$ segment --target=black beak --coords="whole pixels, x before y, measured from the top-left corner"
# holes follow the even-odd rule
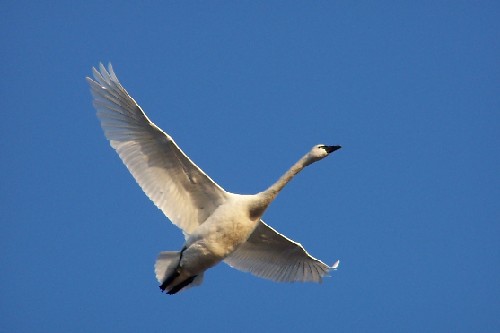
[[[329,154],[341,148],[341,146],[337,145],[335,146],[324,146],[324,148],[327,152]]]

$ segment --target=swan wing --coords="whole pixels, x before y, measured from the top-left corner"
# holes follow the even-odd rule
[[[144,192],[165,215],[187,235],[203,222],[225,200],[226,192],[211,179],[187,157],[170,136],[149,120],[141,108],[122,86],[109,64],[108,72],[101,63],[99,72],[93,67],[94,80],[87,77],[93,97],[93,103],[105,135]]]
[[[319,260],[313,257],[303,248],[301,244],[294,241],[279,233],[261,220],[256,228],[247,241],[240,246],[230,255],[224,259],[227,264],[236,269],[250,273],[257,276],[279,282],[321,282],[323,277],[328,276],[330,269],[335,269],[337,264],[331,267]]]

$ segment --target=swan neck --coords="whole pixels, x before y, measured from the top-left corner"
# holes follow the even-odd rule
[[[263,193],[269,203],[271,203],[285,186],[288,182],[306,166],[306,159],[307,155],[302,158],[296,163],[284,174],[279,178],[277,182],[272,185],[265,191]]]

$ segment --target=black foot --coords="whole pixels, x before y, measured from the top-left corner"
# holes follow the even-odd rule
[[[169,277],[165,279],[163,283],[159,286],[163,293],[164,292],[168,285],[172,283],[175,279],[176,278],[180,275],[180,270],[178,267]]]
[[[177,293],[178,292],[183,288],[187,286],[192,283],[197,276],[198,275],[194,276],[193,276],[185,280],[179,284],[175,286],[169,291],[166,293],[172,295]]]

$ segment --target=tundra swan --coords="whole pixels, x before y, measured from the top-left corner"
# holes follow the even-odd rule
[[[239,270],[248,272],[259,277],[281,282],[321,282],[331,269],[336,269],[339,262],[330,267],[312,256],[298,243],[284,236],[262,221],[261,217],[269,205],[288,182],[305,167],[322,159],[341,147],[337,146],[316,145],[284,174],[277,182],[264,191],[253,195],[243,195],[226,192],[189,159],[170,136],[149,120],[141,108],[121,85],[110,64],[108,70],[100,63],[99,71],[93,68],[93,79],[87,77],[93,97],[93,104],[106,137],[144,192],[165,215],[184,232],[185,242],[181,250],[161,252],[155,264],[155,273],[161,289],[169,294],[174,294],[183,289],[201,284],[205,270],[222,261]]]

